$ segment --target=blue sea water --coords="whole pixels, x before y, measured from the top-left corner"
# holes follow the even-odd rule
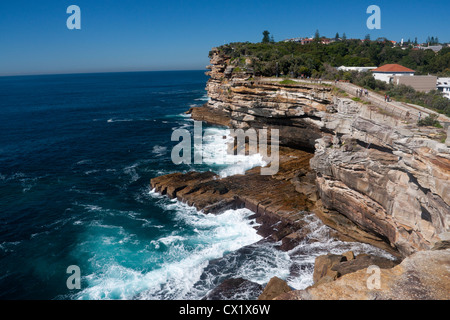
[[[256,244],[261,239],[254,229],[255,222],[248,218],[252,213],[246,209],[230,210],[218,215],[206,215],[184,204],[157,194],[151,190],[149,183],[153,177],[174,172],[194,170],[212,170],[224,176],[238,173],[259,163],[254,160],[236,165],[218,164],[214,161],[216,146],[213,139],[205,145],[206,162],[202,165],[174,165],[169,154],[176,143],[171,141],[171,134],[177,127],[192,131],[193,121],[184,113],[191,106],[203,104],[207,99],[205,89],[207,78],[202,71],[181,71],[0,77],[0,299],[199,299],[226,278],[241,277],[263,284],[273,276],[285,278],[293,288],[303,288],[311,283],[314,257],[324,252],[363,251],[377,251],[369,246],[347,244],[331,239],[326,235],[327,229],[311,216],[311,224],[317,224],[315,236],[320,240],[287,253],[276,250],[272,244]],[[81,273],[81,289],[68,289],[66,282],[70,275],[66,271],[70,265],[79,266]],[[222,137],[226,131],[223,127],[204,126],[205,133]],[[238,298],[254,299],[254,292]]]

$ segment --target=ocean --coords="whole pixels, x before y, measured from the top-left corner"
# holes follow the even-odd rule
[[[256,222],[249,218],[253,213],[246,209],[230,210],[218,215],[206,215],[187,205],[155,193],[150,187],[150,178],[170,173],[211,170],[223,176],[236,174],[263,163],[256,157],[223,164],[216,160],[220,158],[220,138],[227,134],[226,128],[204,125],[204,164],[173,164],[170,151],[179,142],[171,141],[172,132],[180,127],[193,132],[193,120],[185,113],[190,107],[203,105],[207,100],[205,88],[207,78],[202,71],[171,71],[167,72],[144,72],[0,77],[0,299],[200,299],[225,279],[240,277],[264,285],[274,275],[286,280],[292,288],[302,289],[311,284],[315,256],[329,252],[340,253],[351,250],[390,256],[368,245],[338,241],[330,237],[328,228],[312,215],[305,217],[314,229],[310,236],[315,239],[288,252],[278,251],[273,243],[264,242],[255,230]],[[81,280],[79,289],[67,287],[68,266],[79,266]],[[240,299],[256,299],[258,294],[250,292],[234,297]]]

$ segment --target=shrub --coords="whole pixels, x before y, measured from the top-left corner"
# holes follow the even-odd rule
[[[436,114],[431,114],[425,118],[418,121],[417,124],[420,126],[433,126],[438,128],[442,128],[442,126],[438,120],[437,121],[438,115]]]
[[[286,79],[280,82],[280,84],[283,84],[290,85],[295,84],[293,85],[297,84],[297,82],[289,79]]]

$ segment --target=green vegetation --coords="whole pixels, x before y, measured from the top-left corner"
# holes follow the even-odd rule
[[[370,72],[351,72],[349,77],[352,83],[371,90],[388,95],[395,100],[407,103],[419,105],[433,110],[440,113],[450,116],[450,100],[442,96],[442,95],[439,91],[435,90],[426,93],[414,90],[411,86],[387,84],[385,82],[374,79]]]
[[[297,82],[289,79],[286,79],[282,81],[281,80],[280,84],[293,85],[298,84]]]
[[[445,47],[436,54],[431,50],[419,50],[413,49],[412,45],[404,50],[399,47],[394,47],[390,41],[380,38],[375,41],[370,41],[366,36],[366,41],[354,40],[345,40],[345,33],[341,40],[326,45],[316,41],[304,45],[293,42],[274,42],[270,36],[270,32],[266,30],[263,34],[263,41],[259,43],[233,43],[224,45],[218,48],[222,53],[230,56],[232,65],[235,67],[234,72],[251,71],[257,76],[271,77],[276,75],[293,78],[302,77],[320,78],[324,80],[347,80],[359,86],[385,94],[396,100],[423,106],[450,116],[450,100],[445,98],[437,91],[432,91],[428,93],[416,92],[413,88],[402,85],[396,86],[374,79],[371,72],[362,72],[337,70],[336,67],[343,65],[348,66],[379,66],[389,63],[397,63],[416,71],[416,75],[427,74],[450,77],[450,47]],[[320,37],[318,29],[315,37]],[[281,84],[294,84],[285,81]],[[249,64],[245,63],[248,58]],[[336,39],[340,35],[336,34]]]
[[[432,126],[438,128],[442,128],[442,126],[437,119],[438,117],[438,115],[434,114],[432,114],[423,119],[419,120],[417,124],[420,126]]]
[[[263,36],[262,43],[273,43],[275,42],[272,34],[271,38],[270,36],[269,38],[270,32],[266,30],[263,32]]]
[[[256,76],[273,76],[277,74],[277,61],[279,74],[297,77],[301,75],[331,80],[336,79],[343,79],[345,73],[327,70],[327,66],[334,68],[342,65],[349,66],[378,66],[389,63],[397,63],[416,71],[416,74],[435,74],[439,76],[450,76],[450,47],[445,47],[436,54],[431,50],[414,50],[411,46],[403,50],[399,47],[393,47],[391,42],[380,39],[376,41],[344,40],[331,43],[326,45],[317,41],[304,45],[293,42],[272,42],[270,34],[266,29],[261,43],[233,43],[221,46],[219,50],[233,58],[252,57],[252,66]]]
[[[432,36],[431,38],[429,35],[426,41],[429,45],[438,45],[439,43],[438,37],[436,37]]]
[[[436,90],[433,90],[427,93],[415,91],[412,87],[408,86],[402,85],[395,86],[391,84],[386,92],[391,98],[408,103],[415,104],[434,110],[445,115],[450,116],[450,100],[442,96],[440,92]]]

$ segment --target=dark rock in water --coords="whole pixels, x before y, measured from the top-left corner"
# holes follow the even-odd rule
[[[192,118],[198,121],[204,121],[210,124],[224,126],[228,126],[230,121],[229,115],[219,109],[214,109],[204,107],[191,107],[185,114],[191,114]]]
[[[209,292],[202,300],[247,300],[253,296],[257,296],[263,291],[263,287],[260,285],[251,281],[241,278],[232,278],[224,281],[218,286]]]
[[[271,176],[260,174],[260,166],[249,170],[243,175],[235,175],[223,178],[211,172],[200,172],[176,173],[151,179],[151,186],[158,192],[193,206],[205,213],[219,213],[228,209],[247,208],[255,213],[253,217],[259,225],[257,229],[261,236],[277,242],[286,238],[281,246],[281,250],[290,250],[303,238],[302,233],[297,232],[305,226],[303,218],[314,205],[309,195],[299,193],[291,180],[297,174],[300,167],[308,170],[312,153],[280,147],[280,164],[278,174]],[[311,180],[311,190],[315,185]]]

